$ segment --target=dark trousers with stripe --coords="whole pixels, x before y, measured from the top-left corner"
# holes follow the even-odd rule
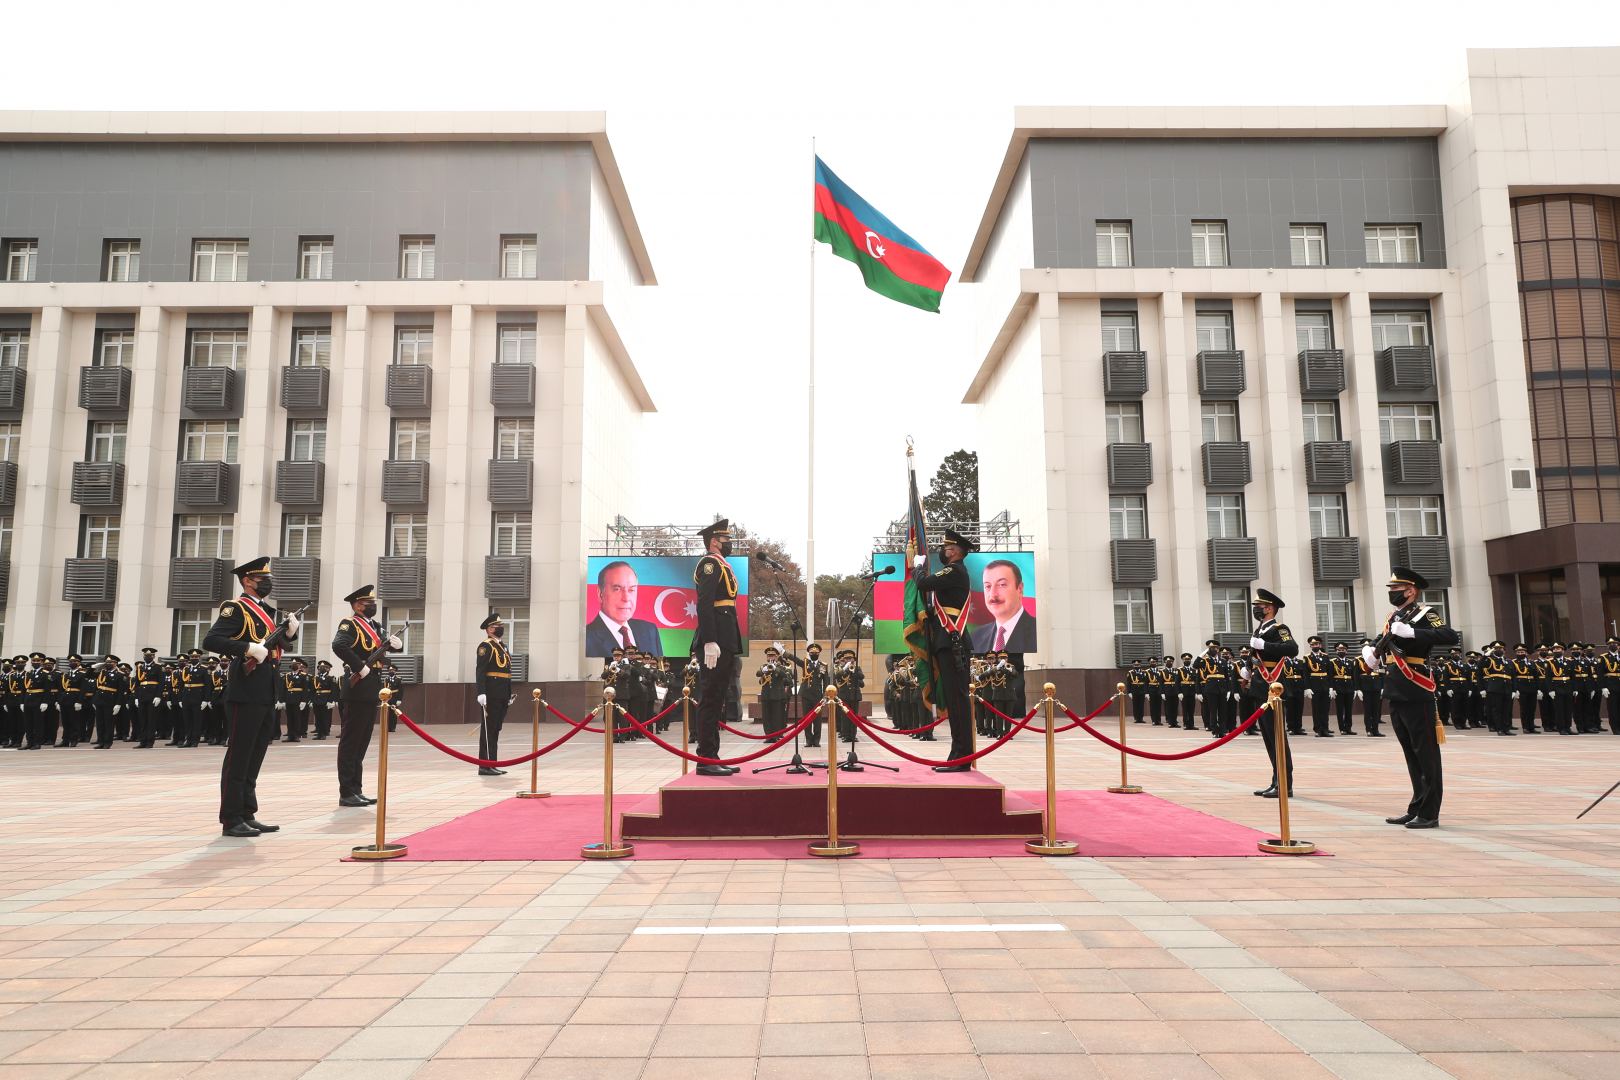
[[[228,827],[256,817],[259,807],[256,790],[257,781],[268,747],[273,740],[276,729],[273,706],[237,703],[226,704],[229,729],[229,742],[221,766],[221,796],[219,818],[221,825]]]
[[[1391,701],[1391,719],[1405,759],[1412,790],[1407,812],[1425,819],[1438,819],[1443,793],[1441,759],[1436,733],[1436,720],[1432,701],[1426,699],[1417,701]]]

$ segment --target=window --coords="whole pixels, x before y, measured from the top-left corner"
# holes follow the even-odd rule
[[[10,560],[13,528],[13,519],[10,515],[0,516],[0,564],[8,564]]]
[[[332,334],[329,327],[308,327],[294,329],[291,367],[330,367],[332,346]]]
[[[73,615],[73,622],[71,644],[72,651],[86,657],[105,655],[111,651],[113,612],[109,610],[76,610]]]
[[[1202,432],[1203,442],[1239,442],[1237,403],[1228,401],[1206,401],[1201,403]]]
[[[193,244],[193,282],[224,282],[247,281],[249,243],[245,240],[196,240]]]
[[[1441,497],[1437,495],[1400,495],[1386,497],[1386,511],[1388,535],[1392,539],[1404,537],[1436,537],[1445,535]]]
[[[385,608],[383,612],[383,623],[389,632],[398,636],[403,644],[402,653],[406,655],[420,655],[426,642],[425,629],[425,608]]]
[[[427,515],[419,513],[394,513],[388,515],[388,555],[392,557],[423,556],[427,555]]]
[[[127,437],[127,421],[99,421],[90,424],[88,461],[98,463],[120,463],[124,461]]]
[[[98,341],[91,358],[91,367],[128,367],[133,364],[135,344],[135,332],[131,330],[109,330],[98,331]]]
[[[1311,538],[1343,538],[1348,536],[1346,503],[1343,494],[1309,494],[1308,499],[1308,512]]]
[[[17,455],[20,445],[20,423],[0,423],[0,462],[18,460]]]
[[[1105,403],[1105,436],[1107,444],[1124,443],[1140,443],[1144,442],[1142,409],[1140,403]]]
[[[503,512],[494,514],[493,523],[491,554],[497,556],[529,556],[531,552],[532,529],[530,512]]]
[[[287,514],[283,516],[282,531],[281,555],[290,558],[320,558],[322,548],[322,520],[319,514]]]
[[[496,608],[492,609],[499,615],[506,629],[504,640],[509,650],[515,654],[526,654],[529,648],[530,626],[529,609],[525,606],[515,606],[508,608]]]
[[[0,330],[0,368],[23,368],[27,366],[30,332],[25,329]]]
[[[120,518],[116,515],[89,515],[81,518],[79,551],[79,557],[89,559],[117,559],[119,550]]]
[[[533,418],[505,418],[496,420],[496,459],[501,460],[532,460],[534,456],[534,439],[535,435]]]
[[[1227,228],[1225,222],[1209,221],[1193,221],[1191,228],[1191,233],[1193,252],[1193,266],[1198,267],[1221,267],[1228,265],[1227,250]]]
[[[249,334],[245,329],[226,330],[193,330],[189,332],[189,346],[187,356],[187,366],[202,367],[224,367],[240,370],[246,363]]]
[[[1203,311],[1195,313],[1197,351],[1230,351],[1234,349],[1233,315],[1226,311]]]
[[[498,349],[495,364],[534,364],[536,360],[537,331],[534,325],[506,325],[498,327]]]
[[[1305,443],[1338,441],[1340,437],[1340,429],[1337,401],[1303,401],[1301,405],[1303,436]]]
[[[402,237],[400,244],[400,279],[432,279],[435,275],[435,239],[429,235],[425,237]]]
[[[503,236],[501,243],[501,277],[508,279],[533,279],[537,277],[537,238],[533,235]]]
[[[1152,632],[1150,589],[1143,587],[1115,587],[1114,592],[1114,617],[1116,633],[1146,634]]]
[[[301,280],[329,280],[333,278],[334,262],[334,242],[332,237],[306,237],[301,239],[298,275]]]
[[[1138,349],[1137,319],[1135,315],[1126,313],[1115,314],[1103,313],[1102,318],[1102,347],[1104,352],[1132,352]]]
[[[1245,510],[1243,496],[1239,494],[1206,494],[1206,513],[1209,537],[1213,539],[1234,539],[1246,536]]]
[[[1419,440],[1434,441],[1439,439],[1437,405],[1430,403],[1412,403],[1408,404],[1380,404],[1379,409],[1380,440],[1382,444],[1408,440]]]
[[[403,365],[428,365],[432,364],[433,338],[433,330],[429,327],[403,327],[396,329],[395,352],[394,362]]]
[[[1212,591],[1212,616],[1213,632],[1217,634],[1247,633],[1251,628],[1249,594],[1245,587],[1215,587]]]
[[[234,549],[234,517],[228,514],[177,515],[175,535],[175,558],[232,558]]]
[[[5,250],[5,279],[11,282],[34,282],[37,277],[39,250],[38,241],[34,239],[15,239],[6,241]]]
[[[176,655],[184,654],[193,649],[201,649],[205,638],[215,619],[216,611],[210,607],[199,609],[176,609],[174,616],[174,629],[172,643],[172,652]]]
[[[288,434],[288,460],[298,462],[324,462],[324,454],[326,441],[326,421],[322,419],[289,421]]]
[[[1143,539],[1147,537],[1145,497],[1141,495],[1111,495],[1109,501],[1110,523],[1110,539]]]
[[[1316,588],[1316,627],[1318,633],[1354,633],[1353,597],[1351,588],[1343,586],[1325,586]]]
[[[1132,263],[1131,238],[1131,226],[1129,222],[1097,222],[1096,238],[1097,262],[1099,267],[1130,267]]]
[[[393,421],[392,460],[428,460],[430,447],[430,431],[431,425],[429,419],[400,419]]]
[[[1443,622],[1450,626],[1450,620],[1448,610],[1448,598],[1446,590],[1440,589],[1430,589],[1419,592],[1419,603],[1430,607],[1434,612],[1438,614]]]
[[[1324,350],[1333,348],[1333,338],[1331,316],[1328,312],[1296,312],[1295,316],[1297,348],[1301,351],[1310,350]]]
[[[105,282],[130,282],[139,280],[140,240],[108,240],[106,244],[103,270]]]
[[[1419,311],[1411,312],[1375,312],[1372,316],[1373,343],[1375,352],[1394,346],[1427,346],[1430,342],[1428,313]]]
[[[1417,263],[1421,261],[1419,227],[1414,224],[1401,225],[1367,225],[1364,232],[1366,262],[1375,264],[1394,263]]]
[[[1325,225],[1295,224],[1290,226],[1290,243],[1291,265],[1304,267],[1315,266],[1325,266],[1327,262]]]
[[[221,461],[234,464],[237,460],[239,425],[238,420],[192,420],[183,422],[182,431],[181,460],[186,462],[201,461]]]

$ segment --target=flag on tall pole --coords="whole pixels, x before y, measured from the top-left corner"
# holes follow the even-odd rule
[[[914,669],[926,715],[933,708],[935,697],[934,677],[929,659],[927,625],[927,600],[916,584],[917,572],[912,564],[918,554],[927,555],[926,523],[917,483],[913,451],[908,439],[907,462],[909,484],[908,507],[908,527],[905,564],[903,636],[914,662]]]
[[[951,272],[914,240],[845,184],[815,156],[815,240],[828,244],[835,254],[858,265],[868,288],[896,301],[936,313]]]

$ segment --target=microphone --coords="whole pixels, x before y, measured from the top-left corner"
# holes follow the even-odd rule
[[[773,569],[779,572],[787,572],[784,566],[762,551],[756,551],[752,554],[755,560],[765,563]]]
[[[868,581],[873,581],[889,573],[891,568],[878,568],[874,567],[872,570],[858,575],[861,580]]]

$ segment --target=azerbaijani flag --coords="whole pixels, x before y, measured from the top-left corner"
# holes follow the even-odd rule
[[[951,273],[925,249],[841,181],[817,156],[815,160],[815,240],[828,244],[837,255],[858,265],[868,288],[901,303],[934,312],[939,311],[942,293]]]
[[[904,638],[914,661],[914,672],[918,681],[924,707],[931,710],[935,702],[934,683],[928,651],[926,598],[916,585],[913,561],[917,555],[928,553],[924,512],[919,496],[914,464],[908,450],[909,495],[908,508],[908,533],[905,562],[904,603]]]

